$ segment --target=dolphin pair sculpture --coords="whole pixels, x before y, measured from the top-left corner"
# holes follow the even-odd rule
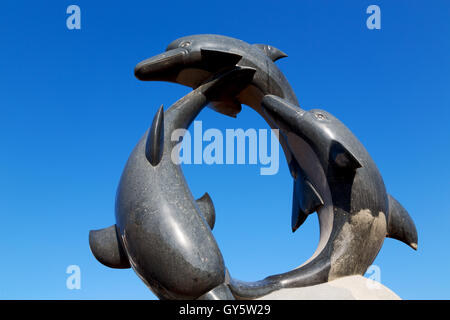
[[[325,282],[348,275],[363,274],[376,257],[386,237],[397,238],[417,250],[417,233],[413,222],[406,210],[391,196],[387,194],[381,175],[367,151],[349,129],[333,116],[322,110],[302,110],[289,83],[273,62],[287,55],[269,45],[252,45],[237,39],[216,35],[194,35],[173,41],[164,53],[139,63],[134,70],[138,79],[148,81],[170,81],[191,87],[195,90],[181,99],[165,112],[160,108],[155,117],[151,128],[137,145],[128,161],[121,179],[116,199],[116,226],[90,232],[90,247],[97,259],[107,266],[118,268],[132,267],[145,283],[162,299],[253,299],[283,288],[308,286]],[[292,230],[296,231],[310,214],[317,211],[320,225],[320,240],[317,250],[309,260],[296,269],[255,282],[243,282],[229,277],[219,250],[211,232],[214,222],[214,207],[208,195],[194,201],[179,167],[170,162],[169,156],[174,145],[168,138],[174,129],[186,128],[208,102],[218,112],[234,117],[241,111],[241,104],[248,105],[260,114],[272,128],[278,128],[281,133],[279,138],[294,181],[292,213]]]

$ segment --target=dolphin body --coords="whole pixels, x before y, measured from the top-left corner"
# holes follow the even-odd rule
[[[201,34],[179,38],[168,45],[165,52],[141,62],[135,67],[135,75],[139,80],[148,81],[166,81],[176,83],[195,88],[201,84],[213,74],[237,66],[254,68],[256,71],[251,84],[236,96],[218,101],[212,101],[210,107],[219,112],[234,117],[241,111],[241,104],[248,105],[262,116],[267,122],[267,118],[261,108],[261,102],[264,96],[270,94],[278,96],[293,104],[298,106],[297,98],[286,78],[273,61],[287,56],[284,52],[270,45],[258,44],[250,44],[238,39],[219,35],[207,34]],[[291,161],[291,155],[283,138],[280,136],[280,142],[289,165]]]
[[[272,124],[279,128],[286,141],[298,167],[295,172],[292,228],[294,232],[311,213],[317,211],[320,225],[320,238],[317,250],[309,260],[299,267],[286,273],[270,276],[260,281],[250,283],[231,279],[230,288],[237,299],[252,299],[282,288],[302,287],[318,284],[349,275],[364,274],[377,255],[386,236],[398,239],[417,249],[417,232],[413,221],[405,209],[391,196],[387,194],[383,180],[374,162],[364,147],[346,126],[332,115],[322,110],[305,111],[278,97],[269,95],[263,99],[262,105]]]
[[[170,141],[172,132],[177,129],[186,129],[202,109],[212,100],[219,100],[224,96],[234,96],[247,86],[256,71],[249,68],[235,68],[199,87],[178,101],[164,113],[162,105],[155,116],[151,127],[140,140],[130,155],[122,175],[117,192],[115,210],[116,224],[108,228],[92,231],[89,235],[90,248],[97,260],[111,268],[127,268],[132,267],[137,274],[160,299],[235,299],[225,283],[227,278],[223,258],[211,231],[215,218],[214,207],[208,194],[195,201],[187,185],[180,166],[172,161],[172,151],[177,142]]]

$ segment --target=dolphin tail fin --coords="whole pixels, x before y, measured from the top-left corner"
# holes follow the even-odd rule
[[[211,231],[214,227],[215,223],[215,209],[212,201],[208,193],[205,193],[202,197],[196,200],[196,202],[200,210],[211,229]]]
[[[415,250],[417,250],[418,244],[418,237],[416,228],[414,223],[412,219],[408,213],[402,205],[394,198],[390,195],[388,195],[389,209],[387,229],[387,237],[393,238],[403,242],[411,247]]]
[[[90,248],[93,254],[98,261],[107,266],[113,268],[117,268],[121,269],[130,268],[130,265],[125,253],[120,242],[116,227],[116,225],[109,226],[111,227],[98,230],[91,230],[89,233],[89,242]]]

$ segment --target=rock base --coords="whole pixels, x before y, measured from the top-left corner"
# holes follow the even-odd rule
[[[357,275],[359,276],[351,276],[342,278],[322,284],[308,287],[284,289],[271,293],[256,300],[401,300],[401,298],[392,291],[383,285],[370,279]]]

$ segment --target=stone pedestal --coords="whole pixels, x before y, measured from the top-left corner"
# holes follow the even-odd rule
[[[388,288],[377,282],[361,276],[349,276],[326,283],[309,287],[284,289],[271,293],[258,299],[259,300],[401,300],[401,298]]]

